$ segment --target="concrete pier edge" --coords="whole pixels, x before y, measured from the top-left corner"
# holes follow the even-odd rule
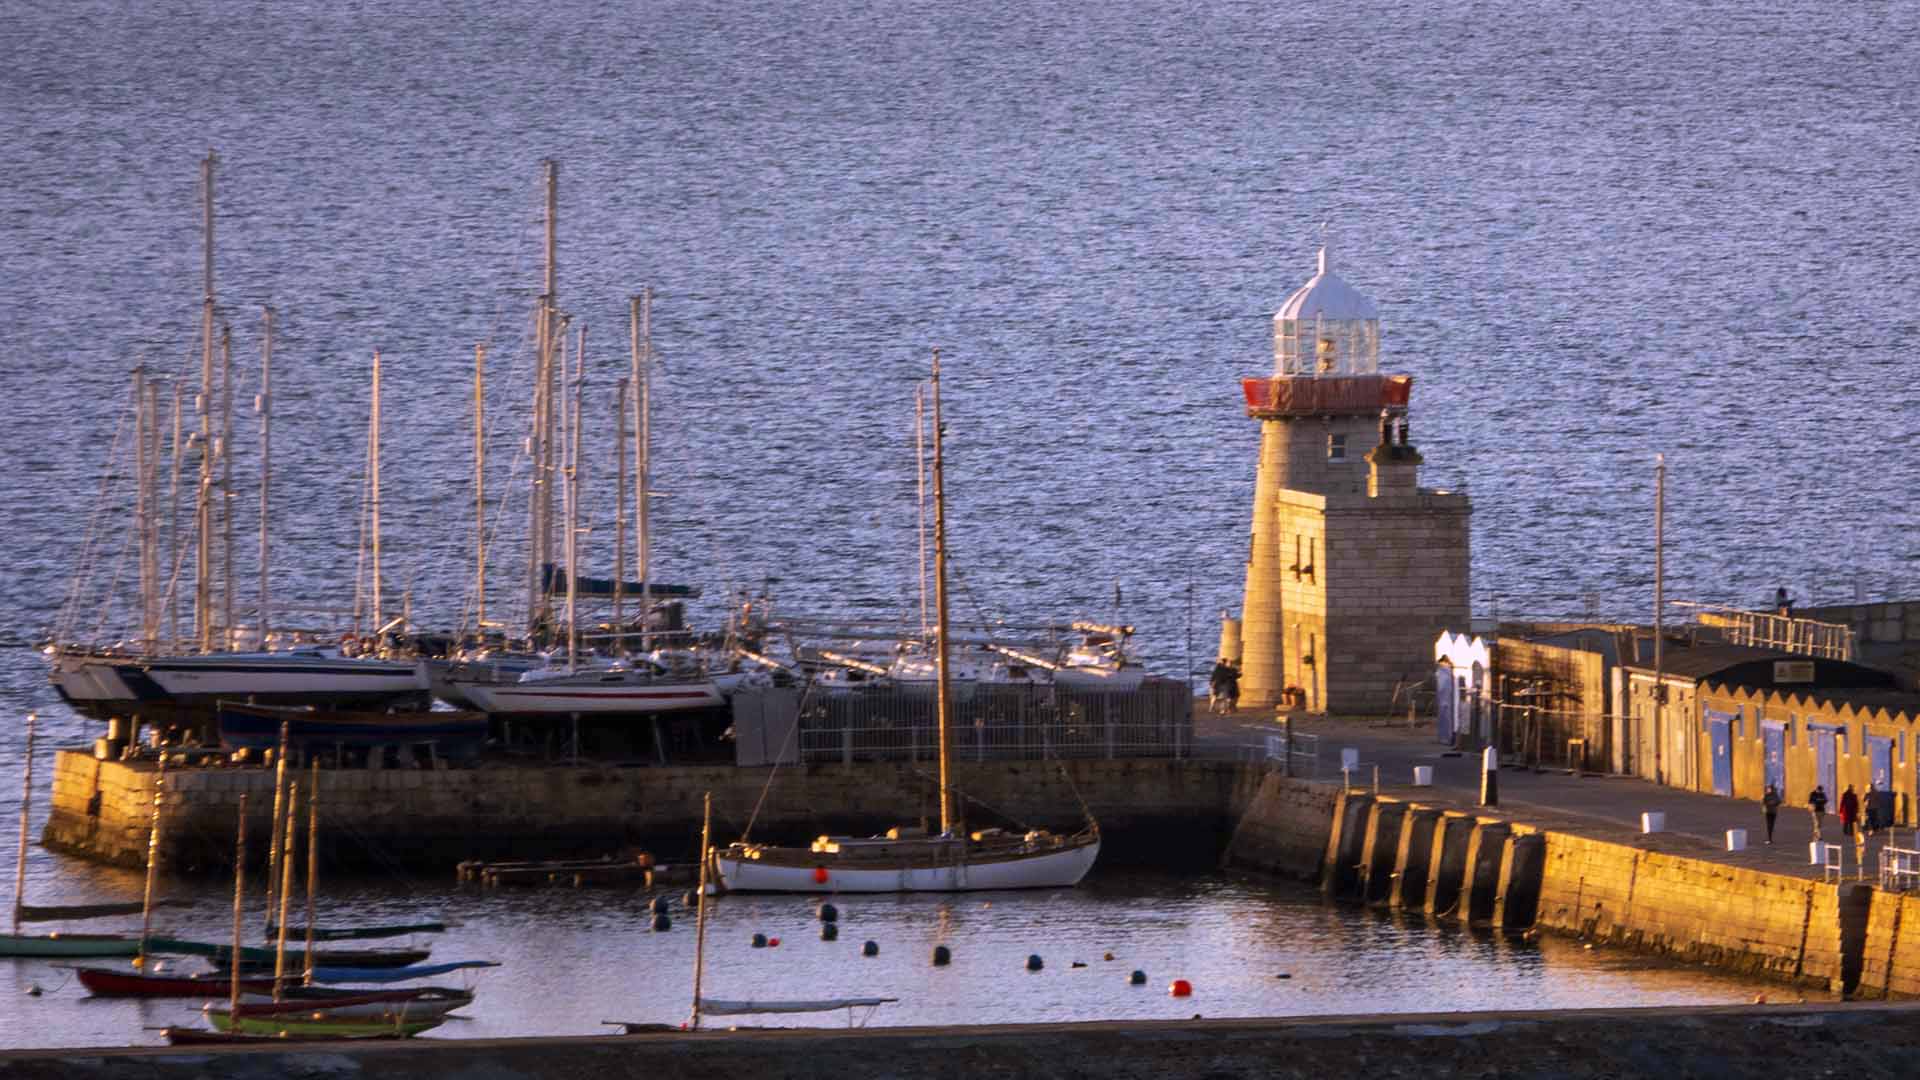
[[[844,1080],[846,1076],[972,1078],[984,1075],[1162,1080],[1170,1076],[1305,1078],[1339,1075],[1493,1075],[1512,1078],[1662,1075],[1700,1077],[1903,1074],[1920,1049],[1920,1004],[1818,1004],[1091,1022],[1021,1025],[734,1031],[486,1040],[422,1039],[355,1044],[289,1044],[271,1047],[89,1048],[0,1052],[0,1080],[87,1080],[130,1077],[429,1077],[528,1080],[784,1077],[794,1080]]]

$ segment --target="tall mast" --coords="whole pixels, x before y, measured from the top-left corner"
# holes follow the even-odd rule
[[[291,857],[293,851],[299,787],[295,780],[288,787],[287,823],[287,837],[278,886],[275,964],[273,994],[276,1002],[283,999],[286,974],[285,963],[286,959],[287,919],[289,912],[289,896],[294,880],[296,860]]]
[[[160,756],[154,796],[144,880],[142,912],[143,918],[137,964],[144,967],[147,955],[147,945],[151,932],[154,895],[160,855],[162,816],[166,779],[166,756],[164,752]]]
[[[163,443],[161,433],[160,380],[148,379],[146,411],[149,441],[145,481],[147,488],[147,525],[144,539],[148,578],[152,582],[150,595],[145,596],[145,624],[143,649],[155,650],[160,635],[161,615],[160,535],[159,474]]]
[[[246,816],[247,794],[241,793],[238,800],[238,819],[235,855],[234,894],[232,917],[232,943],[230,957],[230,1015],[237,1024],[241,994],[242,978],[241,948],[243,933],[243,912],[246,851]]]
[[[945,523],[939,350],[935,348],[932,359],[931,397],[933,450],[934,572],[936,616],[937,702],[939,765],[939,790],[942,834],[951,834],[955,826],[950,779],[950,717],[951,707],[949,629],[949,610],[946,582],[947,541]]]
[[[215,305],[213,268],[214,223],[213,210],[215,157],[210,149],[202,164],[203,228],[203,261],[202,364],[200,392],[196,402],[199,423],[200,463],[196,528],[195,629],[198,647],[203,653],[213,650],[211,577],[212,573],[211,547],[212,525],[211,517],[212,473],[212,416]]]
[[[267,650],[270,627],[270,556],[269,537],[271,470],[271,372],[274,312],[270,307],[263,307],[263,333],[261,382],[256,408],[260,415],[261,486],[260,491],[258,617],[258,632],[260,649]]]
[[[133,392],[135,404],[135,466],[136,484],[135,529],[138,542],[138,568],[141,609],[141,648],[151,650],[155,631],[154,567],[151,552],[151,492],[148,430],[153,421],[148,406],[148,390],[145,365],[133,368]]]
[[[12,932],[18,935],[23,906],[28,844],[32,786],[34,737],[37,714],[30,712],[26,719],[26,745],[23,775],[23,795],[21,805],[15,888],[12,915]]]
[[[577,597],[578,470],[580,377],[578,373],[584,346],[584,327],[581,327],[574,348],[574,372],[569,373],[566,382],[572,386],[561,403],[563,420],[562,473],[563,486],[564,548],[566,563],[566,646],[569,673],[576,669],[578,652]],[[562,319],[563,342],[568,320]]]
[[[630,379],[623,377],[617,381],[615,398],[617,480],[616,485],[615,546],[614,575],[612,602],[612,620],[616,643],[622,646],[618,651],[624,652],[622,630],[624,623],[624,602],[626,567],[626,488],[628,472],[626,450],[629,431],[627,420],[627,396]]]
[[[371,407],[369,434],[369,472],[371,492],[370,535],[372,569],[371,591],[372,597],[372,629],[377,639],[383,625],[381,551],[381,478],[380,473],[381,395],[381,360],[379,350],[373,352]]]
[[[927,511],[925,425],[925,387],[916,385],[915,402],[916,482],[918,522],[917,526],[918,558],[917,570],[920,604],[920,634],[923,641],[929,631],[928,608]]]
[[[170,458],[168,552],[168,585],[167,590],[168,650],[177,652],[181,647],[179,611],[178,579],[181,562],[180,497],[183,440],[183,386],[177,381],[173,384],[172,419],[172,436]]]
[[[274,901],[283,854],[283,846],[287,832],[288,819],[284,813],[287,784],[287,755],[290,739],[290,721],[283,720],[280,726],[273,790],[274,794],[270,833],[270,842],[267,865],[267,922],[270,927],[273,921]]]
[[[316,756],[310,766],[308,835],[306,881],[307,890],[303,984],[311,986],[313,981],[315,930],[315,895],[319,864],[318,843],[319,762]]]
[[[540,625],[542,617],[543,579],[541,546],[544,530],[541,520],[541,501],[545,480],[543,473],[545,439],[544,430],[545,414],[544,401],[546,385],[546,349],[548,309],[543,298],[536,311],[536,328],[537,334],[532,411],[532,438],[528,449],[531,460],[531,488],[528,502],[527,593],[527,622],[530,636]]]
[[[703,826],[696,898],[696,955],[694,969],[692,1012],[689,1029],[698,1031],[700,1021],[706,921],[708,873],[711,862],[711,791],[704,793],[703,806]]]
[[[1656,776],[1664,783],[1665,775],[1663,768],[1666,711],[1665,706],[1666,694],[1663,663],[1664,619],[1664,496],[1666,467],[1663,453],[1656,455],[1654,604],[1653,621],[1654,629],[1653,658],[1655,673],[1652,708],[1655,719],[1654,759]]]
[[[222,386],[222,419],[217,448],[221,466],[220,496],[218,508],[223,531],[222,582],[222,649],[234,648],[234,530],[232,496],[233,367],[232,362],[230,325],[223,324],[221,338]]]
[[[642,588],[640,609],[643,653],[652,651],[652,577],[650,563],[650,371],[652,364],[651,332],[650,328],[652,291],[650,286],[644,288],[640,301],[641,339],[640,348],[636,356],[635,381],[636,438],[635,453],[637,571]]]
[[[563,372],[555,369],[554,354],[564,346],[564,328],[556,334],[555,325],[558,309],[557,282],[557,162],[550,159],[545,162],[545,265],[542,302],[545,313],[539,379],[541,435],[536,468],[539,502],[537,529],[539,558],[534,570],[537,580],[544,578],[555,559],[554,492],[557,448],[554,439],[558,389]],[[551,624],[550,591],[543,588],[539,600],[539,622]]]
[[[476,553],[476,632],[484,634],[486,611],[486,565],[485,424],[484,374],[486,355],[486,344],[476,344],[474,383],[474,480],[476,519],[475,549]]]

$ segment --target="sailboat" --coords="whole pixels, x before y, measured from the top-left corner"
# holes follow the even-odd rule
[[[950,779],[951,746],[949,729],[953,698],[950,626],[946,579],[947,545],[945,519],[939,355],[935,350],[932,365],[935,643],[941,829],[937,835],[925,835],[924,830],[897,828],[884,837],[860,838],[822,836],[807,847],[789,847],[740,841],[713,855],[722,886],[733,891],[794,892],[857,892],[962,891],[1073,886],[1092,868],[1100,849],[1099,825],[1089,817],[1086,827],[1068,836],[1037,829],[1019,834],[990,829],[967,834],[960,826]]]
[[[28,908],[23,902],[29,838],[36,714],[28,713],[26,727],[26,744],[19,840],[11,932],[0,936],[0,957],[113,957],[134,955],[140,951],[140,939],[118,934],[75,934],[59,932],[47,934],[21,934],[20,925]],[[137,913],[143,905],[105,904],[68,907],[43,907],[32,909],[39,918],[79,918]]]
[[[247,631],[258,648],[238,650],[243,634],[235,623],[231,517],[225,520],[224,585],[215,597],[216,518],[225,501],[217,492],[231,493],[232,363],[229,332],[215,333],[213,226],[214,154],[202,161],[203,230],[202,365],[198,397],[200,460],[194,546],[196,550],[193,645],[183,652],[178,634],[161,635],[156,501],[148,495],[160,454],[158,403],[140,369],[135,372],[136,415],[140,418],[135,468],[138,484],[136,532],[140,539],[142,627],[136,641],[101,649],[59,641],[49,648],[51,682],[67,705],[98,720],[175,708],[203,714],[221,700],[336,709],[427,708],[431,703],[427,682],[413,661],[354,655],[339,647],[306,642],[289,649],[270,649],[268,517],[270,470],[272,311],[266,310],[262,371],[260,604],[258,625]],[[375,569],[378,565],[379,359],[376,353],[369,457],[375,501]],[[180,451],[179,398],[175,401],[176,481]],[[224,402],[225,422],[215,423],[215,398]],[[376,579],[375,627],[381,629]],[[216,354],[223,374],[216,392]]]

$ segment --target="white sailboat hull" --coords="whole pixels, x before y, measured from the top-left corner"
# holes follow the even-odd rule
[[[222,700],[249,701],[260,704],[377,708],[395,704],[426,704],[428,684],[417,664],[292,653],[218,653],[178,657],[61,655],[54,660],[49,680],[72,707],[94,716],[151,705],[210,706]]]
[[[1019,889],[1074,886],[1084,878],[1097,859],[1101,843],[1096,839],[1086,844],[1038,854],[1025,854],[1010,858],[981,857],[938,866],[908,866],[884,868],[848,868],[836,865],[830,855],[811,866],[775,865],[731,851],[716,852],[715,861],[724,888],[744,892],[839,893],[950,892]],[[818,870],[826,869],[824,882]]]

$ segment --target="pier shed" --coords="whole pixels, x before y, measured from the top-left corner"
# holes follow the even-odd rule
[[[1722,707],[1709,708],[1707,687],[1714,687],[1715,700],[1725,705],[1729,691],[1774,692],[1833,702],[1857,692],[1899,693],[1899,684],[1894,674],[1847,661],[1730,644],[1689,644],[1670,640],[1658,665],[1643,654],[1620,666],[1624,677],[1625,771],[1656,782],[1696,791],[1735,795],[1733,741],[1745,737],[1746,715],[1737,716]],[[1760,789],[1738,791],[1740,797],[1759,798]]]

